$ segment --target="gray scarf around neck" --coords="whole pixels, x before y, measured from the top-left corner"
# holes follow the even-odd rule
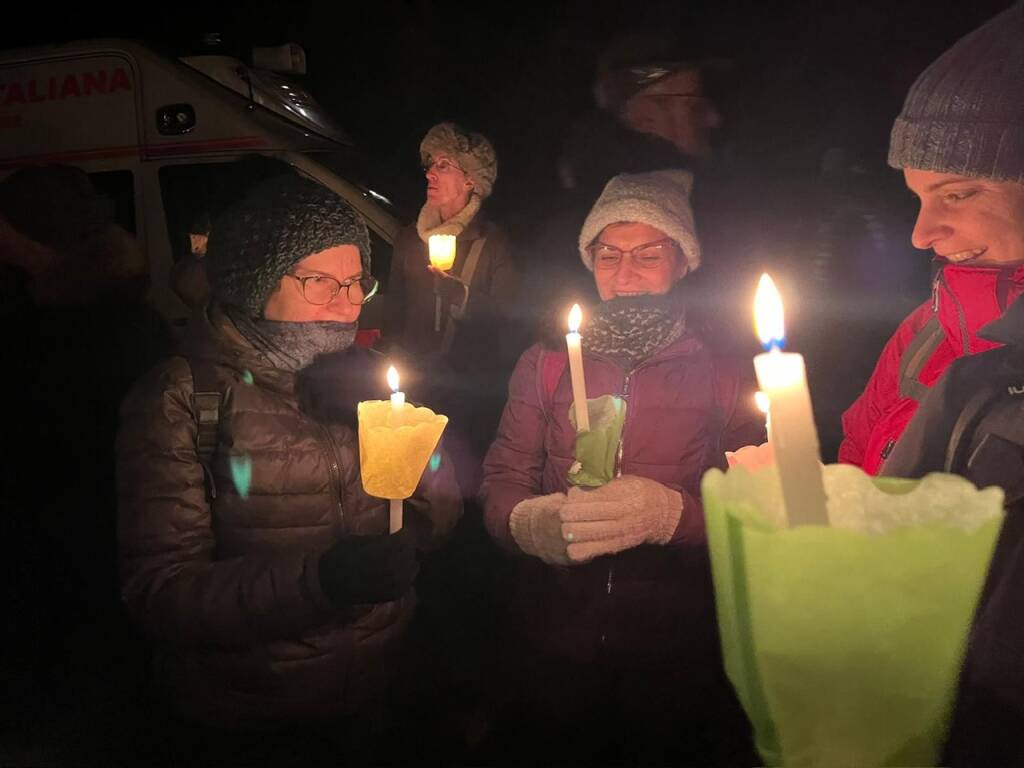
[[[266,355],[274,367],[292,372],[296,372],[310,365],[317,356],[344,350],[354,344],[358,322],[347,323],[334,321],[296,322],[276,321],[261,319],[254,320],[239,312],[231,311],[229,315],[241,334],[259,351]]]
[[[685,308],[678,291],[667,294],[616,298],[605,301],[597,306],[588,320],[582,338],[582,345],[586,350],[608,358],[629,372],[680,337],[685,329]]]

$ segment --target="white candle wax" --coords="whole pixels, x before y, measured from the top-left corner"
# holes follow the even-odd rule
[[[771,438],[771,428],[770,401],[767,395],[762,391],[755,392],[755,403],[758,408],[765,416],[766,439],[770,442]]]
[[[393,534],[399,531],[403,525],[403,500],[399,499],[389,499],[389,533]]]
[[[782,352],[777,346],[784,337],[781,300],[770,278],[763,275],[755,304],[758,332],[764,345],[774,345],[770,351],[755,356],[754,363],[759,386],[767,397],[770,405],[770,439],[780,480],[789,525],[828,525],[826,499],[822,476],[819,445],[806,378],[804,359],[800,354]]]
[[[582,314],[578,304],[574,304],[569,316],[569,327],[570,331],[566,336],[570,372],[573,394],[574,409],[576,417],[578,432],[585,432],[590,430],[581,346],[581,336],[578,331]]]
[[[399,386],[400,382],[398,373],[394,366],[390,366],[387,372],[387,378],[388,384],[392,391],[390,399],[392,410],[392,422],[394,426],[400,425],[402,420],[402,414],[405,402],[405,394],[399,390]]]

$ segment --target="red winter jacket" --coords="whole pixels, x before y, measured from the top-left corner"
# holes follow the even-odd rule
[[[887,344],[863,393],[843,415],[844,439],[839,450],[839,462],[858,465],[868,474],[877,474],[916,410],[923,388],[930,388],[956,358],[1001,346],[977,336],[979,329],[998,317],[1024,290],[1024,268],[972,267],[945,265],[935,277],[932,299],[922,304],[904,320]],[[938,325],[932,344],[927,344],[927,324],[934,318]]]
[[[651,478],[682,493],[684,510],[676,533],[667,546],[645,545],[570,567],[551,566],[534,557],[520,557],[512,607],[516,626],[532,650],[580,664],[603,660],[616,666],[649,665],[692,679],[717,668],[717,637],[702,508],[699,499],[699,480],[708,467],[725,465],[724,451],[764,440],[764,419],[753,407],[752,369],[745,378],[738,366],[713,360],[707,348],[692,335],[687,334],[628,373],[606,358],[585,353],[584,365],[588,396],[621,395],[628,401],[618,466],[619,472]],[[509,396],[496,439],[485,460],[483,489],[485,523],[492,537],[506,549],[521,554],[508,529],[512,509],[525,498],[568,490],[566,477],[573,459],[575,433],[567,418],[573,395],[567,365],[549,391],[545,378],[545,357],[561,353],[536,345],[524,352],[509,383]]]

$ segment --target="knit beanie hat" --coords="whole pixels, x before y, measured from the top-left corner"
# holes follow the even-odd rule
[[[432,157],[442,153],[452,157],[474,184],[474,189],[481,198],[486,198],[491,194],[497,175],[497,159],[495,151],[489,140],[481,134],[467,131],[454,123],[444,122],[432,127],[421,142],[420,153],[423,164],[428,166]]]
[[[910,168],[1024,183],[1024,3],[1018,2],[957,42],[926,69],[912,86],[892,130],[888,163],[895,168]]]
[[[701,252],[689,199],[694,176],[687,170],[669,169],[637,174],[620,174],[609,181],[585,220],[579,239],[579,249],[582,260],[589,270],[593,270],[592,258],[587,248],[609,224],[624,222],[643,223],[660,230],[679,245],[691,271],[699,267]]]
[[[368,231],[364,221],[348,204],[328,188],[292,173],[271,177],[250,190],[242,200],[228,208],[215,220],[210,234],[205,261],[213,295],[225,303],[243,310],[252,318],[261,317],[267,301],[285,274],[305,257],[338,245],[355,245],[360,250],[363,272],[370,272],[370,247]]]

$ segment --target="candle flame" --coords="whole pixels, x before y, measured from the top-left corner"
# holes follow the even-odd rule
[[[783,346],[785,337],[784,326],[784,314],[782,301],[773,281],[768,274],[764,272],[760,279],[754,302],[754,310],[756,330],[762,344],[767,349],[774,347],[779,348]]]
[[[454,263],[456,250],[456,235],[443,235],[435,234],[428,237],[428,250],[430,263],[436,268],[441,270],[446,271],[452,267]]]
[[[578,304],[574,304],[571,309],[568,318],[568,327],[570,332],[574,333],[578,332],[582,319],[582,312],[580,307]]]
[[[399,374],[394,366],[390,366],[386,374],[389,387],[396,393],[399,389]]]
[[[762,391],[756,391],[754,397],[757,408],[763,413],[766,414],[769,412],[770,402],[768,395]]]

